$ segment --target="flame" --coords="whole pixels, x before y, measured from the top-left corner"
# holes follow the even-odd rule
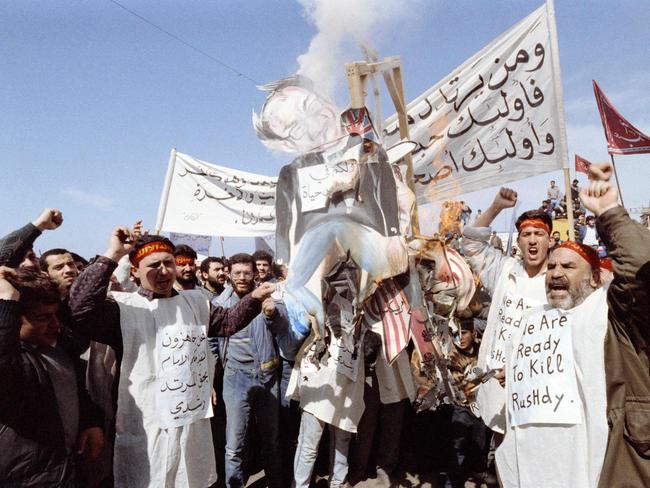
[[[448,199],[442,203],[437,194],[437,183],[431,183],[426,187],[427,201],[433,202],[433,207],[423,207],[420,212],[423,221],[431,222],[432,226],[431,232],[443,236],[448,232],[455,232],[460,233],[461,228],[460,221],[460,202],[455,199],[462,194],[462,188],[456,175],[451,167],[443,161],[441,155],[445,153],[447,137],[443,136],[437,140],[431,148],[435,151],[430,166],[430,174],[436,175],[435,179],[451,187]],[[433,138],[445,133],[448,125],[449,113],[435,119],[428,132],[428,137]],[[434,231],[438,222],[437,232]]]

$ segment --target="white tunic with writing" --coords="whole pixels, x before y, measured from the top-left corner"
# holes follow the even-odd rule
[[[216,481],[216,470],[209,418],[212,414],[210,399],[214,369],[214,359],[208,352],[205,339],[209,322],[209,302],[200,292],[184,291],[171,298],[149,300],[136,293],[112,293],[119,305],[123,347],[118,397],[114,466],[115,486],[127,488],[152,487],[207,487]]]
[[[484,332],[476,365],[484,371],[503,368],[505,361],[505,347],[512,333],[520,324],[521,317],[526,310],[546,303],[545,282],[545,271],[531,278],[526,272],[521,261],[511,257],[504,256],[502,252],[488,244],[491,231],[490,227],[468,227],[464,229],[463,250],[469,258],[468,262],[492,297],[492,301],[488,315],[486,330]],[[479,413],[486,425],[496,432],[503,433],[505,428],[505,391],[496,379],[490,379],[479,387],[476,398]]]
[[[507,348],[506,377],[507,394],[506,398],[508,426],[504,441],[496,453],[497,467],[504,488],[543,486],[545,488],[596,488],[604,459],[608,435],[606,390],[604,360],[604,343],[607,325],[606,287],[595,291],[580,305],[569,311],[550,309],[549,305],[529,311]]]

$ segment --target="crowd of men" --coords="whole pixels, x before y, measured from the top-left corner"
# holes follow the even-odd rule
[[[323,470],[331,486],[352,486],[372,477],[379,486],[412,486],[402,473],[440,473],[440,485],[463,488],[468,480],[489,486],[563,488],[650,487],[650,371],[647,348],[650,338],[650,231],[631,219],[619,203],[606,166],[593,165],[591,182],[571,198],[590,213],[578,243],[554,236],[552,217],[562,214],[561,195],[552,181],[547,208],[526,211],[516,220],[518,256],[506,256],[491,224],[502,210],[516,206],[517,193],[502,187],[491,205],[468,225],[470,208],[462,206],[464,226],[454,246],[465,258],[480,285],[469,307],[455,312],[456,338],[448,363],[449,373],[465,395],[462,400],[417,412],[407,406],[419,402],[424,385],[408,366],[414,348],[410,345],[391,363],[380,353],[381,334],[366,333],[362,346],[363,375],[350,386],[357,393],[345,395],[326,383],[309,395],[344,398],[363,406],[354,430],[324,422],[303,408],[289,393],[292,371],[305,352],[314,321],[299,305],[277,291],[290,269],[276,265],[271,254],[263,251],[202,259],[189,247],[142,231],[141,224],[113,229],[106,251],[88,261],[66,249],[50,249],[37,258],[32,247],[42,232],[57,230],[64,222],[60,211],[46,208],[36,220],[0,239],[0,485],[70,487],[242,487],[262,468],[267,487],[308,487]],[[349,415],[350,404],[333,404],[334,416]],[[328,431],[329,447],[319,448],[323,432]],[[600,245],[607,247],[608,261],[598,255]],[[346,279],[345,266],[335,276]]]

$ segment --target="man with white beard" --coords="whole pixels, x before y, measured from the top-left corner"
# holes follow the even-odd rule
[[[596,251],[588,246],[568,241],[550,252],[546,277],[547,305],[528,310],[506,346],[506,388],[507,426],[505,440],[496,453],[498,471],[503,487],[588,488],[620,486],[641,487],[650,484],[650,465],[646,432],[650,427],[650,378],[645,347],[650,316],[647,301],[650,259],[650,233],[631,219],[618,203],[617,191],[608,181],[610,167],[599,165],[592,170],[592,177],[598,178],[579,194],[583,204],[597,216],[599,230],[609,249],[614,269],[614,281],[600,288],[600,264]]]

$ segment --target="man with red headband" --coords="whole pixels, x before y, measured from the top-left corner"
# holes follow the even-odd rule
[[[514,207],[517,201],[517,192],[507,188],[501,188],[490,207],[477,218],[474,226],[464,228],[463,250],[473,270],[492,297],[492,302],[478,357],[478,367],[486,372],[497,370],[498,374],[481,385],[477,393],[477,404],[480,414],[487,426],[497,433],[503,433],[505,428],[505,392],[499,381],[503,378],[502,370],[505,364],[505,346],[512,332],[519,326],[522,314],[526,309],[546,303],[544,284],[552,221],[544,211],[533,210],[525,212],[518,218],[515,225],[518,231],[517,243],[522,255],[522,260],[507,256],[489,244],[491,230],[490,225],[503,209]]]
[[[617,191],[608,181],[608,166],[595,166],[591,176],[598,179],[579,193],[583,204],[597,216],[599,231],[611,253],[614,276],[613,282],[601,285],[601,263],[596,251],[588,246],[569,241],[555,248],[549,256],[545,284],[549,304],[526,311],[506,348],[506,383],[507,427],[504,441],[495,454],[502,485],[506,488],[537,486],[582,488],[650,486],[650,452],[647,434],[650,430],[650,378],[646,345],[650,339],[648,297],[650,286],[650,233],[630,218],[624,208],[619,207]]]
[[[207,487],[216,481],[215,462],[209,418],[213,415],[210,398],[214,371],[214,360],[207,347],[207,336],[231,335],[247,324],[260,313],[262,301],[274,291],[274,284],[263,284],[228,309],[211,306],[207,297],[197,290],[176,291],[173,287],[177,272],[173,245],[168,239],[158,236],[139,236],[139,223],[133,231],[123,227],[116,228],[112,233],[106,253],[96,258],[80,275],[70,293],[70,305],[76,328],[94,341],[107,344],[114,348],[121,364],[117,403],[114,471],[116,487]],[[136,293],[108,292],[111,275],[121,257],[128,253],[134,275],[139,279],[140,287]]]

